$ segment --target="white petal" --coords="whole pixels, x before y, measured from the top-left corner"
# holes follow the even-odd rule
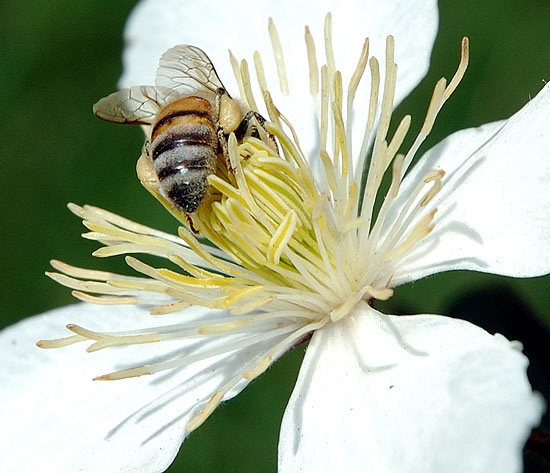
[[[93,353],[85,353],[86,344],[79,344],[60,349],[44,350],[33,345],[40,338],[66,336],[63,326],[71,321],[96,330],[114,331],[176,323],[182,315],[176,314],[154,318],[147,311],[133,307],[108,307],[80,304],[57,310],[28,319],[3,331],[0,335],[2,362],[0,366],[0,415],[3,431],[10,434],[2,439],[3,453],[0,457],[0,470],[13,473],[35,471],[57,473],[92,472],[160,472],[165,470],[174,458],[185,436],[184,427],[216,390],[241,371],[244,365],[256,356],[261,347],[251,347],[176,369],[138,378],[115,381],[92,381],[93,377],[126,367],[139,365],[150,360],[193,350],[203,342],[198,340],[109,348]],[[226,399],[237,394],[248,382],[241,381]],[[200,311],[185,312],[186,319],[200,316]]]
[[[550,85],[546,87],[520,111],[506,121],[484,125],[479,128],[460,131],[450,136],[423,156],[407,178],[403,188],[403,193],[430,169],[442,169],[446,172],[442,190],[427,209],[438,208],[435,220],[435,229],[416,249],[406,263],[395,269],[394,281],[396,285],[435,273],[455,269],[468,269],[518,277],[532,277],[550,272],[550,163],[549,155],[550,139],[547,124],[550,113]],[[395,211],[403,202],[397,201]]]
[[[251,60],[253,51],[259,50],[265,58],[272,57],[267,28],[267,18],[273,18],[281,37],[288,69],[298,68],[302,80],[307,76],[307,63],[303,36],[305,24],[310,26],[318,47],[322,52],[324,16],[329,12],[333,13],[334,47],[338,68],[348,77],[353,72],[364,38],[368,36],[376,54],[383,62],[385,38],[390,34],[396,37],[397,50],[396,57],[401,72],[397,96],[399,101],[413,89],[428,70],[431,51],[437,30],[438,15],[436,1],[395,1],[380,2],[373,0],[310,1],[296,2],[291,0],[247,2],[240,0],[218,4],[204,1],[160,0],[142,0],[131,14],[126,29],[127,46],[124,55],[124,74],[119,85],[123,87],[153,83],[160,56],[165,50],[177,44],[187,43],[197,45],[208,52],[223,80],[233,76],[227,58],[227,49],[231,48],[237,56]]]
[[[520,472],[522,447],[532,427],[539,422],[543,407],[540,397],[532,393],[526,374],[527,360],[518,349],[518,343],[511,343],[499,335],[494,336],[467,322],[434,315],[404,316],[385,316],[363,305],[356,313],[339,323],[319,330],[312,338],[295,388],[283,419],[279,449],[279,472],[302,472],[437,473],[484,473],[490,471],[505,473]],[[403,339],[396,338],[391,325]]]
[[[315,41],[319,66],[325,63],[323,27],[326,13],[331,12],[333,19],[333,43],[336,68],[342,72],[344,88],[348,85],[357,63],[364,39],[370,37],[370,53],[378,58],[384,71],[386,37],[391,34],[396,38],[395,60],[400,68],[395,103],[399,103],[417,85],[428,70],[431,51],[437,30],[438,16],[435,0],[395,1],[382,2],[375,0],[305,1],[281,0],[274,2],[247,2],[240,0],[219,4],[205,1],[157,0],[143,0],[130,17],[126,30],[127,47],[124,52],[124,73],[120,83],[121,87],[153,83],[160,55],[168,48],[181,43],[194,44],[207,52],[224,84],[234,96],[237,91],[227,53],[228,48],[240,59],[247,59],[254,79],[253,52],[261,52],[269,88],[276,105],[295,127],[306,155],[317,156],[318,148],[314,126],[313,102],[310,96],[308,63],[304,38],[304,26],[309,25]],[[269,18],[273,18],[281,39],[290,93],[287,97],[281,93],[267,26]],[[363,114],[367,112],[370,82],[365,73],[362,86],[358,90],[355,102]],[[366,122],[356,116],[353,135],[358,142],[355,147],[359,151]],[[265,114],[259,89],[254,86],[258,112]]]

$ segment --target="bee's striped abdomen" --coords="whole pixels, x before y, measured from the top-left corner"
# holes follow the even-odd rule
[[[149,151],[153,164],[154,169],[160,181],[161,186],[167,197],[180,209],[187,213],[192,213],[197,209],[204,197],[207,185],[207,177],[214,172],[217,155],[218,143],[217,131],[211,103],[203,98],[193,96],[183,98],[171,103],[159,112],[155,123],[152,128]]]

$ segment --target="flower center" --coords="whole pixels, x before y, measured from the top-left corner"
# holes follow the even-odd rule
[[[392,279],[396,267],[433,228],[436,210],[429,205],[441,187],[444,171],[429,170],[404,197],[400,185],[416,153],[431,130],[438,112],[461,80],[468,62],[468,41],[463,39],[460,67],[449,84],[442,78],[436,85],[423,127],[407,153],[398,154],[410,125],[410,115],[403,118],[392,137],[388,137],[397,77],[392,36],[386,40],[385,79],[380,79],[380,66],[376,58],[369,58],[369,41],[364,42],[357,65],[345,91],[331,51],[331,16],[327,14],[325,27],[326,63],[319,70],[313,38],[306,27],[310,89],[317,107],[319,143],[315,173],[301,148],[294,128],[273,104],[259,53],[254,58],[257,81],[261,89],[268,120],[260,129],[259,138],[249,136],[238,142],[232,133],[227,141],[227,160],[220,160],[218,172],[210,176],[207,196],[191,217],[176,209],[163,194],[146,155],[140,158],[137,172],[143,185],[186,226],[180,226],[178,237],[159,232],[95,207],[68,206],[91,232],[84,235],[105,245],[93,254],[99,257],[145,253],[167,259],[173,268],[156,268],[128,255],[125,262],[143,276],[133,277],[76,268],[57,261],[51,263],[58,272],[49,275],[56,281],[74,289],[73,295],[82,300],[102,304],[149,304],[152,315],[178,312],[195,305],[212,310],[208,317],[186,317],[184,310],[180,324],[145,330],[104,334],[69,324],[72,337],[38,342],[42,348],[54,348],[90,339],[88,352],[116,345],[138,344],[201,337],[220,340],[232,334],[222,352],[275,340],[264,353],[214,395],[187,429],[196,428],[239,380],[257,377],[276,359],[315,330],[346,317],[361,300],[387,299],[393,294]],[[101,376],[96,379],[116,379],[150,374],[189,363],[188,356],[151,365],[139,366]],[[258,110],[250,85],[249,64],[231,59],[242,96],[252,110]],[[275,26],[270,22],[269,30],[275,54],[281,91],[289,90],[280,43]],[[368,65],[370,73],[370,100],[365,110],[353,102]],[[354,154],[352,124],[362,114],[365,131],[359,151]],[[193,359],[204,359],[221,354],[219,347],[213,353],[206,348],[193,355]],[[385,174],[392,174],[388,192],[381,196]],[[403,202],[397,215],[390,207],[398,196]]]

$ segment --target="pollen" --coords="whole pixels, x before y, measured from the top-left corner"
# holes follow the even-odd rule
[[[194,353],[148,365],[141,365],[96,377],[100,380],[111,380],[152,374],[268,341],[266,349],[200,407],[187,427],[188,432],[199,426],[240,380],[257,378],[271,363],[314,331],[348,316],[360,301],[385,300],[393,295],[392,280],[395,269],[434,228],[437,209],[431,204],[444,184],[444,170],[428,170],[403,198],[401,184],[417,152],[434,125],[435,118],[464,75],[468,60],[468,40],[463,39],[459,68],[450,82],[438,80],[422,127],[409,150],[401,151],[411,123],[410,116],[403,117],[390,137],[397,74],[393,37],[387,37],[383,69],[375,57],[369,57],[369,39],[359,46],[356,69],[346,82],[337,67],[337,52],[332,49],[332,17],[327,14],[324,31],[324,57],[317,57],[317,47],[308,27],[305,31],[304,71],[310,78],[309,92],[315,105],[319,143],[314,163],[305,156],[291,121],[312,117],[285,117],[273,101],[259,52],[254,57],[255,79],[247,62],[230,56],[243,101],[267,118],[256,135],[239,139],[232,133],[227,140],[227,155],[220,161],[217,171],[208,177],[209,189],[197,211],[190,216],[174,209],[159,191],[158,183],[143,154],[138,163],[139,180],[181,223],[177,236],[158,231],[95,207],[70,204],[69,209],[81,219],[88,232],[83,235],[104,245],[93,254],[100,258],[125,255],[127,265],[138,274],[129,276],[78,268],[53,260],[54,273],[47,273],[56,281],[73,289],[74,296],[82,300],[100,304],[137,304],[149,306],[152,316],[180,313],[180,323],[153,329],[104,334],[73,325],[66,326],[72,335],[62,339],[37,342],[41,348],[56,348],[83,341],[91,342],[88,352],[120,345],[135,345],[196,338],[219,341],[215,349],[206,344]],[[276,84],[283,96],[294,92],[288,80],[281,40],[271,20],[268,28],[279,78]],[[359,150],[353,149],[352,126],[356,120],[363,120],[364,133]],[[198,306],[211,310],[209,317],[186,317],[186,308]],[[368,103],[355,104],[356,92],[368,82]],[[141,261],[139,254],[152,255],[165,262],[157,266]],[[388,210],[398,196],[404,202],[397,214]],[[254,97],[251,85],[254,80],[260,87],[262,103]]]

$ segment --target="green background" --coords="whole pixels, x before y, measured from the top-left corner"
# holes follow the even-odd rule
[[[68,290],[57,285],[43,275],[51,258],[58,258],[76,265],[93,266],[89,254],[96,246],[79,238],[82,228],[78,219],[65,208],[67,202],[90,203],[164,230],[175,231],[175,223],[140,186],[135,176],[135,162],[142,144],[141,132],[131,127],[118,127],[93,118],[91,104],[114,89],[121,70],[120,57],[124,22],[135,1],[128,0],[81,2],[70,0],[35,0],[28,2],[0,1],[0,127],[1,249],[4,269],[0,272],[0,328],[33,314],[73,302]],[[412,113],[414,126],[419,127],[435,80],[442,76],[451,77],[456,67],[461,36],[468,35],[471,41],[471,61],[465,80],[441,113],[428,145],[432,145],[452,131],[511,116],[539,91],[550,76],[550,3],[545,0],[516,1],[508,0],[463,1],[447,0],[440,2],[440,27],[429,75],[399,109],[396,116]],[[490,331],[498,331],[513,339],[520,339],[532,361],[531,382],[549,398],[546,351],[550,321],[550,277],[516,280],[494,276],[461,272],[438,275],[397,290],[385,309],[392,313],[439,313],[468,318]],[[212,418],[186,441],[176,463],[167,471],[211,472],[216,471],[264,472],[276,470],[278,431],[283,410],[291,392],[303,351],[302,346],[286,357],[232,401],[219,408]],[[121,262],[103,260],[94,266],[101,269],[123,269]],[[528,470],[537,472],[540,467],[531,457]]]

